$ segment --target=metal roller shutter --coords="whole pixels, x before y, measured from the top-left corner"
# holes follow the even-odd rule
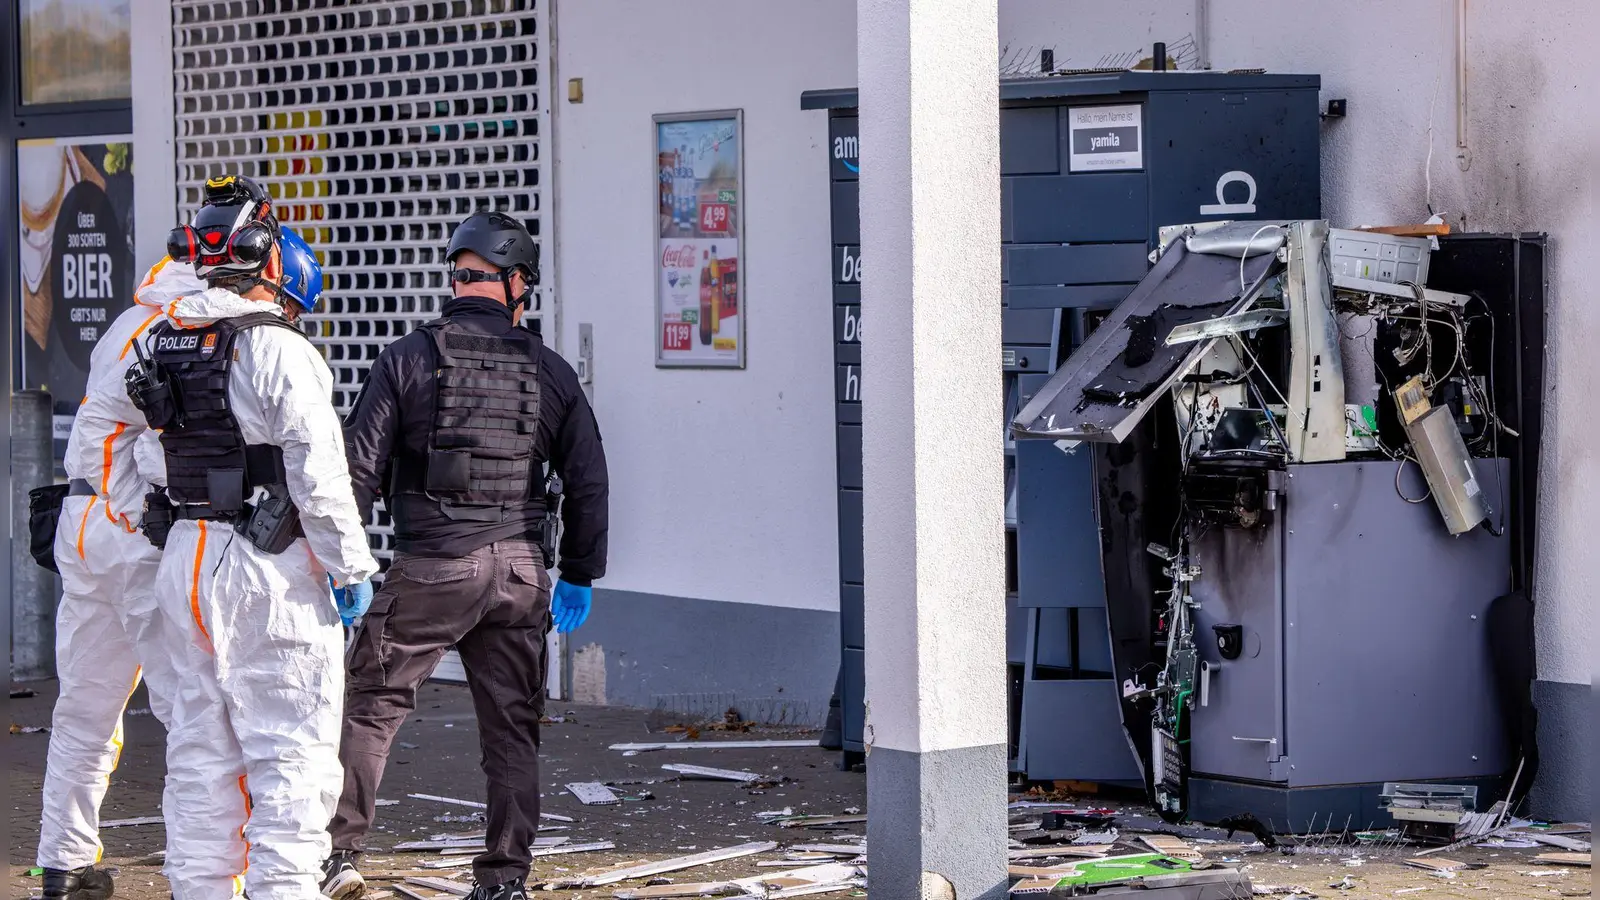
[[[309,318],[308,330],[329,361],[341,414],[353,403],[372,361],[387,343],[434,316],[449,293],[442,256],[451,226],[477,209],[499,209],[523,219],[538,240],[546,241],[542,143],[548,130],[547,0],[445,0],[438,2],[331,0],[173,0],[178,212],[185,220],[197,209],[206,178],[233,171],[265,182],[277,200],[278,216],[315,246],[328,274],[322,313]],[[376,551],[387,559],[393,532],[381,511],[370,529]],[[549,303],[540,302],[540,325],[551,325]]]

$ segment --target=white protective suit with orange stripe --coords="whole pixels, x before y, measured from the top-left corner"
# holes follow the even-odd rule
[[[153,269],[136,293],[136,303],[113,321],[92,352],[85,396],[73,423],[64,463],[68,477],[86,483],[94,493],[67,497],[58,524],[55,555],[64,587],[57,615],[56,661],[60,689],[48,752],[37,860],[41,867],[68,870],[98,862],[102,849],[98,834],[99,810],[122,747],[122,718],[127,701],[142,675],[148,684],[152,711],[164,724],[169,723],[174,674],[169,656],[171,627],[157,608],[154,586],[161,553],[136,529],[148,484],[165,482],[158,443],[124,389],[124,373],[136,359],[131,346],[163,318],[162,307],[182,293],[204,289],[189,266],[170,264]]]
[[[343,785],[338,756],[344,690],[343,631],[326,581],[330,574],[341,585],[365,581],[377,572],[353,494],[338,417],[332,403],[332,375],[312,343],[284,329],[262,326],[237,333],[227,400],[245,443],[280,446],[289,490],[306,535],[277,556],[262,552],[223,521],[177,521],[171,530],[158,578],[158,595],[180,630],[179,682],[168,745],[168,793],[189,816],[167,819],[169,849],[165,871],[178,900],[225,900],[237,889],[233,873],[244,872],[242,887],[253,900],[315,900],[321,861],[331,852],[327,828]],[[216,320],[281,309],[217,288],[179,298],[166,312],[178,328],[203,328]]]

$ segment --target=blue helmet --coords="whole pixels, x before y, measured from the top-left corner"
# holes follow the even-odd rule
[[[318,305],[323,287],[322,269],[312,248],[295,231],[282,226],[279,244],[285,276],[281,291],[295,302],[306,312],[314,311]]]

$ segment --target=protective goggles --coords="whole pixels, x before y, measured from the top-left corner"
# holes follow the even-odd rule
[[[175,262],[188,263],[205,270],[223,268],[253,271],[264,267],[270,258],[276,239],[274,231],[269,225],[261,222],[253,222],[233,231],[218,227],[179,226],[168,235],[167,253]]]
[[[509,269],[498,272],[491,272],[467,269],[452,269],[449,276],[454,283],[465,284],[487,282],[508,282],[515,269]]]

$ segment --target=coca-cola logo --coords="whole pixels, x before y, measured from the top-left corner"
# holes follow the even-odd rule
[[[695,248],[691,245],[686,244],[675,247],[665,247],[662,253],[661,264],[663,268],[693,268],[696,263]]]

